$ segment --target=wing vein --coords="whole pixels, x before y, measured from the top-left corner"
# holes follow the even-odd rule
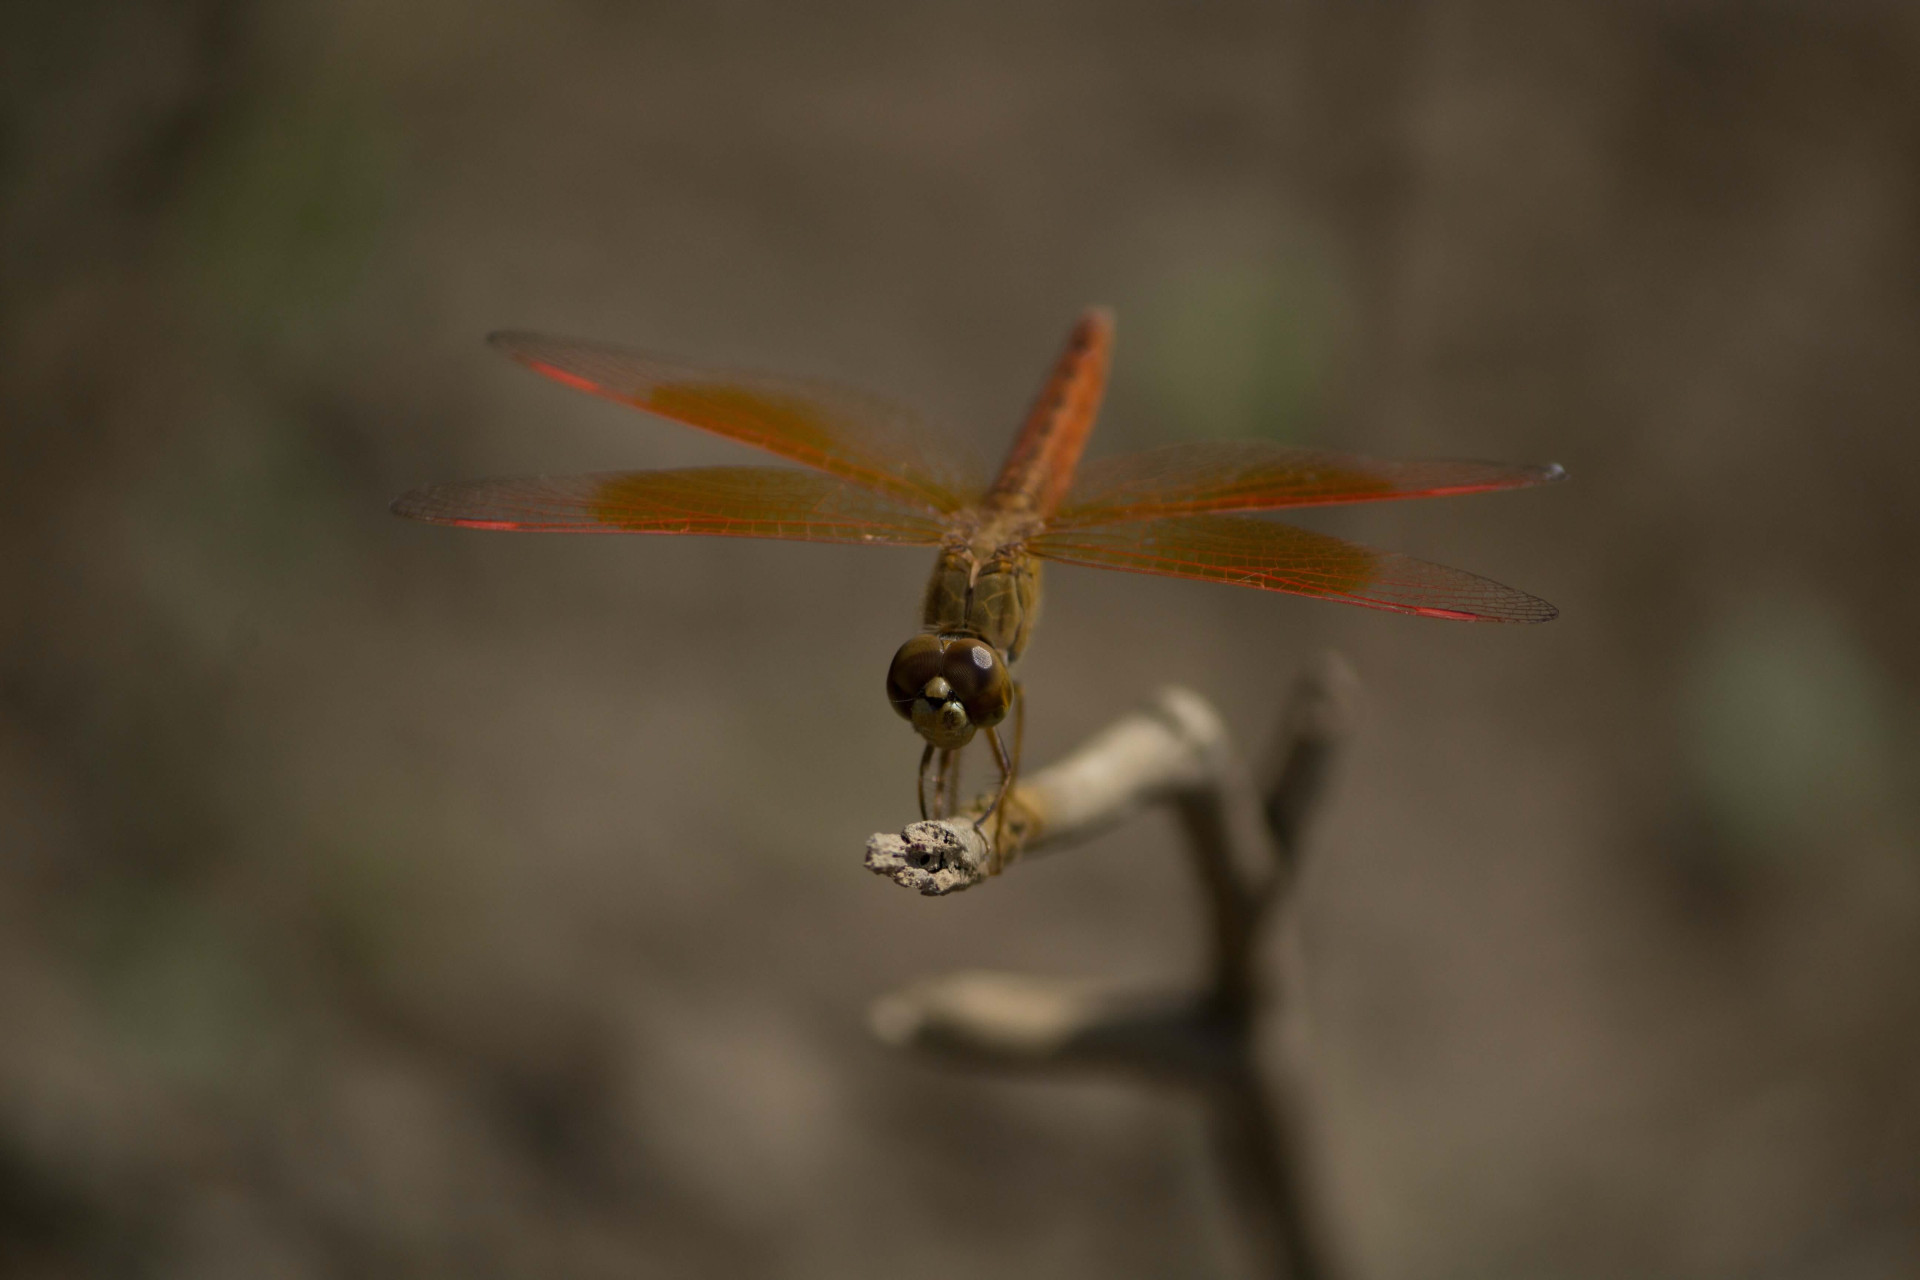
[[[858,488],[834,477],[786,468],[716,467],[678,470],[602,473],[576,476],[499,478],[434,485],[405,494],[392,507],[399,514],[426,522],[489,529],[564,532],[681,534],[932,546],[942,539],[945,524],[919,509]]]
[[[971,467],[953,459],[951,450],[934,439],[912,413],[877,397],[824,382],[707,366],[599,343],[521,332],[490,334],[489,341],[517,361],[563,384],[764,450],[909,505],[944,514],[960,509],[977,489]]]
[[[1258,441],[1212,441],[1181,444],[1087,463],[1050,528],[1065,529],[1178,516],[1465,494],[1531,486],[1557,479],[1564,473],[1558,466],[1520,466],[1461,460],[1382,460]]]
[[[1537,597],[1468,572],[1364,546],[1278,522],[1232,516],[1196,515],[1064,530],[1050,528],[1028,544],[1035,554],[1060,562],[1211,581],[1258,589],[1338,600],[1367,607],[1441,618],[1534,623],[1552,619],[1558,610]]]

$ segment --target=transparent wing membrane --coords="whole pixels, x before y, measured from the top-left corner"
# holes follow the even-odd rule
[[[1564,473],[1558,466],[1518,466],[1458,460],[1382,460],[1255,441],[1208,441],[1177,445],[1086,463],[1050,528],[1081,528],[1099,524],[1213,512],[1242,511],[1463,494],[1530,486],[1557,479]]]
[[[1209,581],[1341,601],[1364,606],[1438,618],[1536,623],[1551,620],[1558,610],[1536,597],[1467,572],[1360,545],[1277,522],[1230,516],[1200,515],[1041,533],[1028,544],[1033,553],[1058,562]]]
[[[952,460],[909,411],[863,393],[826,383],[704,366],[599,343],[521,332],[490,334],[489,341],[514,359],[557,381],[769,452],[893,498],[941,512],[957,511],[974,495],[967,467]]]
[[[520,477],[439,484],[412,491],[393,503],[395,513],[427,522],[484,529],[559,532],[678,534],[897,545],[938,545],[945,526],[938,518],[827,476],[786,468],[719,467],[552,477]]]

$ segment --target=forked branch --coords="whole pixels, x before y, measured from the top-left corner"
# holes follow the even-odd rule
[[[923,982],[879,1000],[872,1009],[873,1029],[888,1044],[959,1062],[1031,1071],[1113,1070],[1192,1090],[1202,1098],[1257,1272],[1308,1280],[1328,1273],[1305,1210],[1287,1111],[1268,1095],[1255,1059],[1256,1021],[1266,1012],[1257,945],[1297,872],[1302,841],[1349,726],[1354,680],[1345,664],[1331,655],[1297,680],[1270,763],[1257,784],[1240,760],[1217,712],[1195,693],[1169,688],[1147,709],[1124,717],[1064,759],[1016,787],[1005,849],[996,867],[986,835],[972,826],[978,811],[871,838],[867,866],[927,895],[966,888],[1027,856],[1057,849],[1108,828],[1152,804],[1171,804],[1179,815],[1203,894],[1212,952],[1206,981],[1189,990],[1143,992],[1093,983],[984,972],[955,973]]]

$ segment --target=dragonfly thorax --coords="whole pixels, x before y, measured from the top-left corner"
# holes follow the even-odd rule
[[[922,626],[928,631],[951,636],[970,635],[983,639],[1000,651],[1009,663],[1017,660],[1026,646],[1039,609],[1039,563],[1018,542],[985,549],[961,541],[943,546],[927,586],[923,604]]]

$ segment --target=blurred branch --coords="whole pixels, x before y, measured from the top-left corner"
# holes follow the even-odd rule
[[[1118,1068],[1177,1081],[1216,1072],[1234,1053],[1208,1003],[1185,993],[1148,994],[1091,983],[985,971],[964,971],[930,979],[878,1000],[869,1012],[872,1029],[885,1043],[981,1064],[1030,1067],[1090,1066]]]
[[[1292,1132],[1262,1081],[1255,1056],[1257,1023],[1266,1005],[1256,963],[1261,937],[1297,873],[1302,842],[1350,725],[1355,679],[1344,662],[1330,654],[1296,680],[1262,787],[1242,764],[1217,712],[1199,696],[1181,689],[1164,690],[1149,709],[1122,718],[1064,760],[1019,785],[1002,865],[1085,838],[1159,802],[1178,813],[1203,895],[1212,947],[1209,979],[1194,991],[1157,993],[1014,974],[962,972],[925,981],[877,1001],[870,1016],[876,1034],[888,1044],[958,1062],[1034,1071],[1115,1070],[1194,1091],[1204,1100],[1219,1155],[1259,1273],[1309,1280],[1328,1274],[1305,1211]],[[913,824],[898,836],[877,835],[868,844],[869,867],[927,895],[954,892],[994,873],[987,838],[965,817]]]
[[[1348,663],[1335,652],[1322,654],[1295,683],[1281,726],[1277,744],[1262,788],[1267,826],[1278,847],[1278,875],[1268,890],[1278,891],[1297,868],[1301,842],[1323,799],[1334,761],[1351,730],[1359,680]]]

